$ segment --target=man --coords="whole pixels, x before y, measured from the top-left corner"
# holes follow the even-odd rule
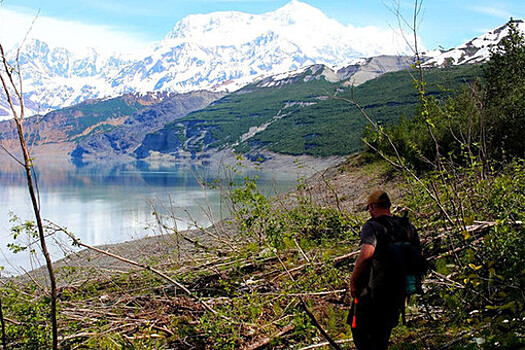
[[[394,242],[401,241],[417,248],[420,255],[419,239],[414,227],[404,218],[393,216],[390,210],[391,204],[388,194],[379,189],[372,192],[367,199],[367,209],[372,217],[364,225],[360,234],[360,243],[361,249],[352,274],[350,284],[351,294],[354,300],[349,320],[352,327],[354,342],[358,350],[380,350],[387,349],[390,335],[393,328],[397,325],[401,310],[404,306],[405,295],[405,277],[399,277],[399,271],[392,270],[394,265],[388,261],[390,245]]]

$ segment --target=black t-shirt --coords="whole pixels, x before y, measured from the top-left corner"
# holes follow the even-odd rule
[[[377,222],[372,219],[369,219],[363,226],[360,233],[360,245],[365,244],[369,244],[375,247],[376,247],[377,243],[377,235],[378,235],[377,231],[379,230],[383,230],[382,226]]]

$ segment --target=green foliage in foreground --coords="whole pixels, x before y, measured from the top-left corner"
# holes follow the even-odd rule
[[[231,188],[230,196],[234,210],[236,220],[241,232],[263,245],[268,243],[271,247],[278,248],[286,247],[295,239],[302,239],[317,244],[327,241],[331,242],[335,239],[343,240],[352,237],[357,221],[349,215],[335,208],[325,207],[315,205],[309,200],[303,197],[299,198],[298,205],[292,208],[288,208],[284,205],[278,206],[259,192],[255,178],[246,177],[242,183]]]
[[[166,267],[165,262],[174,259],[172,255],[163,260],[165,272],[196,292],[193,298],[181,295],[181,291],[147,272],[116,273],[107,277],[85,278],[86,270],[65,269],[59,272],[58,281],[68,281],[71,275],[81,274],[82,287],[64,288],[60,295],[60,334],[68,339],[61,344],[64,348],[117,349],[123,348],[164,349],[195,347],[205,349],[234,349],[256,343],[265,337],[272,336],[285,328],[289,330],[283,338],[277,337],[269,344],[269,348],[286,348],[300,344],[309,345],[317,336],[317,330],[298,303],[297,294],[325,292],[334,299],[339,299],[341,294],[330,291],[343,289],[348,272],[347,265],[342,268],[333,266],[331,258],[347,253],[350,246],[354,246],[357,238],[352,228],[362,220],[339,210],[314,203],[303,193],[297,206],[285,206],[262,195],[254,179],[247,178],[238,184],[232,184],[230,197],[237,210],[237,216],[232,219],[240,228],[240,234],[231,242],[242,241],[235,251],[218,255],[202,252],[191,257],[203,262],[219,258],[220,263],[196,270],[188,269],[191,265],[186,260]],[[48,344],[47,320],[45,316],[49,306],[43,292],[34,287],[26,289],[12,285],[0,287],[6,317],[18,323],[7,323],[9,343],[46,348]],[[323,295],[306,301],[327,329],[341,339],[349,337],[350,328],[342,322],[348,312],[336,302],[326,302]],[[198,300],[206,300],[217,312],[205,311]],[[21,311],[28,308],[32,310],[25,319]]]
[[[525,254],[525,178],[522,137],[515,132],[522,126],[515,124],[524,114],[524,108],[517,101],[521,99],[525,80],[521,76],[523,61],[505,59],[506,52],[496,51],[484,70],[486,82],[477,82],[460,94],[441,103],[427,95],[423,83],[420,91],[421,103],[416,117],[412,120],[405,119],[397,126],[367,130],[367,140],[373,149],[401,169],[407,180],[407,207],[418,215],[419,225],[429,231],[425,240],[434,264],[423,305],[440,313],[434,319],[440,323],[439,332],[453,334],[455,338],[449,346],[489,349],[501,348],[506,349],[523,348],[525,309],[525,272],[523,265]],[[525,41],[512,29],[502,44],[510,57],[520,56],[524,51]],[[499,133],[496,137],[489,136],[488,132],[497,128]],[[500,105],[498,109],[490,108],[490,105]],[[471,229],[473,224],[478,226],[477,230]]]
[[[481,166],[473,168],[455,168],[426,174],[420,182],[412,181],[408,186],[408,207],[419,214],[420,224],[435,230],[427,238],[427,249],[439,257],[434,260],[434,279],[445,286],[431,283],[424,300],[425,304],[443,311],[442,317],[450,327],[469,330],[483,339],[484,348],[503,348],[511,348],[520,342],[520,335],[525,331],[522,320],[525,316],[525,299],[522,292],[525,287],[523,260],[525,256],[525,227],[521,223],[525,218],[525,174],[523,161],[507,165],[505,169],[484,174]],[[494,227],[476,232],[467,232],[466,225],[494,221]],[[440,239],[436,239],[442,226],[455,227],[450,233]],[[430,200],[426,192],[427,188],[435,188],[439,201]],[[454,251],[455,253],[444,252],[445,248]],[[445,214],[455,221],[450,223]]]
[[[319,341],[318,332],[298,301],[299,294],[307,300],[307,306],[334,339],[348,340],[351,331],[344,322],[347,312],[339,302],[341,296],[337,291],[345,288],[351,272],[351,264],[336,265],[333,259],[358,247],[357,236],[352,227],[362,225],[364,218],[341,210],[338,205],[314,202],[307,186],[299,189],[294,198],[271,200],[260,193],[255,179],[246,178],[240,184],[232,186],[229,198],[234,209],[231,225],[239,228],[238,236],[227,242],[230,250],[211,255],[209,250],[202,252],[201,269],[191,270],[185,261],[171,264],[166,272],[195,291],[192,297],[180,296],[180,290],[154,278],[147,271],[116,274],[105,280],[86,280],[81,288],[64,291],[60,298],[68,303],[69,313],[63,313],[61,333],[71,337],[62,345],[67,348],[162,349],[192,347],[208,349],[232,349],[249,346],[269,337],[269,348],[300,348]],[[510,161],[490,150],[494,143],[480,144],[478,138],[460,138],[470,123],[494,115],[478,108],[469,94],[464,93],[442,104],[425,97],[415,122],[420,131],[412,133],[410,128],[398,128],[394,140],[405,140],[405,146],[398,149],[399,158],[391,156],[380,148],[383,156],[402,170],[404,191],[401,203],[408,209],[421,235],[425,253],[433,264],[424,284],[425,295],[411,302],[408,314],[412,316],[410,327],[397,327],[394,332],[392,349],[434,349],[438,348],[475,349],[519,349],[524,347],[525,281],[523,263],[525,256],[525,162],[517,157]],[[28,348],[45,348],[49,343],[47,312],[49,305],[45,295],[29,285],[24,289],[6,284],[0,289],[6,317],[17,321],[6,324],[10,345]],[[442,151],[433,156],[430,140],[441,142]],[[91,317],[71,315],[71,310],[89,310]],[[212,305],[215,313],[203,308],[202,300]],[[382,132],[375,142],[380,146],[387,134]],[[425,137],[423,131],[428,133],[426,141],[419,143],[417,137]],[[17,230],[32,229],[27,222]],[[452,145],[442,144],[446,139],[455,140]],[[448,128],[442,127],[441,121],[449,121]],[[210,257],[219,260],[216,264],[210,263]],[[232,248],[237,239],[243,244]],[[510,142],[507,152],[514,152]],[[368,172],[375,167],[366,164]],[[459,118],[448,118],[456,113]]]
[[[42,349],[46,349],[51,347],[51,326],[49,320],[49,316],[50,302],[49,298],[35,298],[30,293],[39,294],[34,287],[27,290],[22,293],[12,284],[8,284],[1,289],[2,293],[2,303],[4,315],[9,315],[5,317],[12,317],[16,320],[17,324],[6,323],[6,333],[7,339],[14,340],[15,344],[12,348],[19,348],[35,350]]]
[[[180,294],[180,290],[147,272],[118,273],[105,277],[85,279],[83,268],[78,271],[83,277],[81,287],[63,289],[60,295],[61,335],[72,338],[62,343],[63,348],[118,349],[122,348],[163,349],[194,347],[208,349],[233,349],[254,344],[267,337],[273,338],[267,346],[274,349],[299,348],[320,342],[318,332],[298,302],[297,295],[303,295],[309,308],[334,340],[347,340],[351,338],[350,328],[344,323],[347,311],[340,303],[342,293],[334,292],[345,288],[351,273],[350,261],[335,265],[333,259],[357,249],[358,239],[355,227],[362,226],[365,216],[351,214],[332,205],[313,201],[312,187],[300,185],[292,203],[289,198],[271,199],[261,194],[254,178],[247,178],[230,188],[230,198],[235,211],[232,223],[239,227],[239,234],[229,243],[242,242],[233,252],[216,255],[204,252],[192,255],[193,265],[175,259],[179,251],[163,260],[164,272],[196,292],[194,299]],[[432,260],[432,271],[424,283],[425,295],[412,301],[408,309],[410,325],[397,327],[394,332],[392,349],[435,349],[450,343],[450,348],[513,349],[524,345],[521,336],[525,330],[521,321],[525,315],[523,264],[525,237],[523,226],[512,224],[525,216],[525,174],[523,162],[516,162],[485,174],[481,166],[428,173],[416,180],[410,177],[406,178],[403,200],[417,226],[426,228],[420,232],[426,253]],[[46,348],[49,343],[47,312],[49,300],[31,283],[26,290],[14,285],[3,285],[1,289],[5,316],[18,323],[7,323],[8,339],[11,344],[23,344],[28,348]],[[489,229],[468,233],[463,226],[485,221],[498,223]],[[360,165],[366,174],[381,168],[380,178],[393,170],[373,163]],[[439,203],[429,199],[426,189],[430,183],[441,198]],[[76,272],[72,269],[59,271],[59,280],[65,281]],[[205,310],[198,300],[204,300],[215,309],[215,313]],[[453,226],[443,214],[443,209],[458,223]],[[281,336],[274,336],[284,329],[289,330]]]

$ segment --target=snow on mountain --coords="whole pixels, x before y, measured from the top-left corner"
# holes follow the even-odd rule
[[[324,64],[330,66],[341,67],[360,57],[368,57],[380,54],[391,54],[408,53],[408,48],[394,45],[391,32],[380,32],[376,29],[370,28],[365,30],[346,27],[323,14],[320,10],[299,1],[294,0],[278,10],[260,15],[254,15],[238,12],[220,12],[203,15],[191,15],[178,22],[174,28],[154,50],[152,54],[141,61],[134,64],[120,74],[115,80],[115,85],[119,85],[122,90],[152,90],[163,89],[171,91],[190,91],[199,88],[227,91],[233,91],[256,79],[302,68],[315,64]]]
[[[258,44],[261,38],[268,39],[272,41],[282,41],[288,44],[288,51],[293,52],[300,48],[301,53],[313,59],[323,59],[327,63],[332,62],[340,64],[350,57],[354,58],[376,54],[368,48],[362,48],[360,43],[350,35],[350,29],[324,15],[321,11],[307,4],[294,0],[278,10],[260,15],[251,15],[238,12],[220,12],[207,15],[193,15],[181,20],[167,36],[163,45],[175,46],[185,42],[193,43],[202,47],[233,46],[241,46],[250,43]],[[374,48],[378,48],[378,43]],[[337,57],[338,52],[341,56]]]
[[[154,91],[185,92],[205,89],[215,91],[234,91],[258,79],[273,75],[292,71],[316,64],[322,64],[336,68],[351,64],[358,58],[389,54],[409,53],[406,45],[396,45],[394,31],[383,31],[373,27],[359,28],[343,25],[329,18],[316,8],[297,0],[293,0],[285,6],[275,11],[257,15],[235,12],[220,12],[202,15],[191,15],[179,21],[165,38],[154,46],[143,59],[127,61],[117,57],[104,57],[91,48],[74,52],[69,49],[48,46],[44,41],[30,40],[22,51],[20,62],[29,115],[75,104],[87,99],[115,96],[125,93]],[[10,113],[4,96],[0,93],[0,119],[8,117]]]
[[[104,57],[91,48],[75,52],[59,47],[54,48],[37,39],[31,39],[22,47],[18,58],[26,104],[26,115],[42,113],[81,102],[87,99],[109,96],[115,94],[108,81],[108,79],[130,63],[117,57]],[[10,116],[11,112],[8,108],[4,94],[0,94],[0,120]],[[8,59],[12,62],[16,61],[15,52],[9,52]]]
[[[482,63],[488,61],[490,57],[491,49],[497,46],[500,41],[508,34],[509,30],[508,23],[473,39],[455,48],[445,51],[435,51],[425,54],[429,58],[425,63],[426,66],[443,66],[450,65],[473,64]],[[525,33],[525,22],[522,20],[515,20],[514,22],[521,32]]]

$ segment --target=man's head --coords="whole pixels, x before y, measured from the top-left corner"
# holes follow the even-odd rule
[[[372,217],[376,217],[380,215],[391,215],[390,210],[391,203],[389,197],[387,193],[381,189],[377,189],[370,193],[367,199],[367,207]]]

